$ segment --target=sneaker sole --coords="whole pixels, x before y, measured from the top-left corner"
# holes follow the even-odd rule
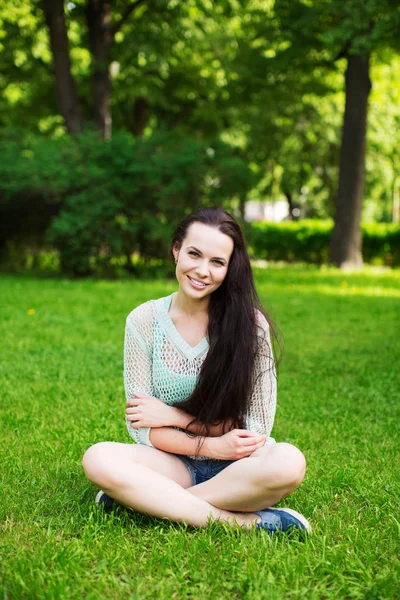
[[[95,498],[95,504],[98,508],[99,507],[104,503],[100,503],[100,500],[103,495],[105,492],[103,490],[99,490]]]
[[[276,511],[288,513],[294,517],[300,522],[301,522],[305,529],[307,533],[311,533],[312,531],[311,525],[308,521],[303,515],[292,509],[286,508],[278,508],[272,507],[274,511]]]

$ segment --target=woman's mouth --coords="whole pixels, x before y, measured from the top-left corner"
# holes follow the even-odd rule
[[[194,288],[199,289],[204,289],[208,284],[203,283],[189,276],[187,276],[190,282]]]

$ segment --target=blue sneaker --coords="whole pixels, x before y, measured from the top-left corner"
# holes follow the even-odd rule
[[[305,517],[299,513],[289,508],[268,508],[261,511],[256,511],[256,514],[261,517],[261,522],[256,524],[256,529],[263,529],[271,533],[275,533],[279,531],[285,532],[294,529],[304,530],[307,533],[311,532],[311,526]]]
[[[102,490],[100,490],[97,494],[95,499],[95,503],[96,507],[103,507],[104,511],[108,513],[112,511],[114,507],[118,504]]]

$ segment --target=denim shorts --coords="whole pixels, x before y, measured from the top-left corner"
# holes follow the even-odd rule
[[[183,462],[188,469],[192,479],[192,484],[195,485],[202,483],[209,480],[231,464],[238,461],[231,460],[209,459],[205,459],[199,460],[186,455],[177,454],[176,456]],[[276,443],[276,439],[269,437],[265,445],[268,446]]]
[[[235,461],[231,460],[207,459],[200,460],[184,455],[176,455],[185,465],[189,471],[192,479],[192,485],[196,485],[207,481],[219,473]]]

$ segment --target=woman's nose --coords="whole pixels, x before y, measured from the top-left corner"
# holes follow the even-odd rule
[[[208,265],[207,261],[202,261],[198,263],[196,267],[196,272],[199,276],[206,277],[208,273]]]

